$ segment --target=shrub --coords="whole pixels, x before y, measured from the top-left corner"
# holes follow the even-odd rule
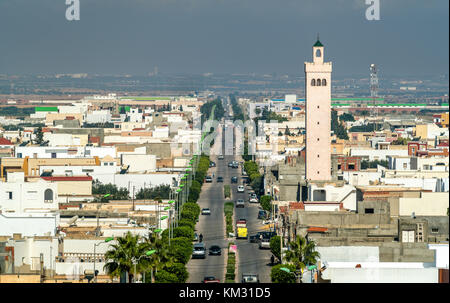
[[[192,253],[193,247],[192,241],[186,238],[182,237],[178,238],[175,238],[171,239],[171,243],[169,251],[170,255],[174,256],[177,261],[177,262],[185,264],[188,262]]]
[[[295,270],[295,266],[290,264],[279,264],[272,267],[271,273],[271,277],[272,283],[296,283],[296,279],[294,273],[293,273]],[[284,267],[287,268],[292,272],[289,273],[279,269]]]
[[[280,256],[281,250],[281,240],[280,236],[275,236],[270,239],[270,249],[273,255],[279,260],[280,260],[281,254]]]
[[[230,198],[231,196],[231,189],[230,185],[225,185],[224,188],[224,197],[226,198]]]
[[[178,280],[177,283],[185,283],[187,280],[189,276],[189,274],[187,270],[185,265],[181,263],[175,263],[173,264],[165,267],[164,270],[176,276]]]
[[[173,237],[176,238],[183,237],[189,239],[191,242],[193,239],[194,235],[194,231],[191,227],[187,226],[178,226],[173,229]]]
[[[186,218],[183,218],[185,219],[181,219],[178,223],[179,228],[180,227],[182,226],[186,226],[192,229],[193,230],[195,229],[195,225],[196,225],[195,221],[190,220]]]
[[[178,278],[175,274],[171,273],[168,272],[164,270],[159,270],[155,275],[155,282],[158,283],[179,283]]]

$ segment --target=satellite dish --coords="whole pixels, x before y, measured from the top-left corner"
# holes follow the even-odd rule
[[[79,218],[77,215],[73,217],[69,220],[68,225],[71,226],[76,225],[75,223],[78,219]]]
[[[416,212],[412,212],[411,214],[411,218],[414,219],[416,218],[415,213]]]

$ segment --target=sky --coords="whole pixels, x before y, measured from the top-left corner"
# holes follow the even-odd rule
[[[259,73],[300,74],[304,72],[303,63],[312,59],[312,47],[319,32],[321,41],[325,47],[325,61],[333,61],[333,74],[340,76],[367,75],[371,63],[377,64],[381,75],[388,77],[402,76],[423,77],[449,74],[449,0],[380,0],[380,20],[367,21],[365,0],[80,0],[80,21],[66,21],[66,0],[0,0],[0,74],[39,74],[72,73],[145,75],[157,66],[160,73],[216,73]]]

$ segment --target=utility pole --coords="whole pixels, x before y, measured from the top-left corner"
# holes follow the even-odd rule
[[[133,205],[133,211],[135,211],[135,186],[133,186],[133,193],[132,197]]]

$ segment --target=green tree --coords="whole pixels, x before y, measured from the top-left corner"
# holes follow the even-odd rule
[[[194,236],[194,232],[193,229],[188,226],[180,226],[173,228],[173,235],[175,238],[179,237],[183,237],[191,240],[192,241]]]
[[[316,264],[320,255],[315,249],[315,241],[308,241],[303,237],[297,235],[293,242],[289,242],[289,248],[286,254],[286,260],[295,266],[296,270],[301,270],[306,268],[307,266]]]
[[[273,255],[279,260],[281,260],[281,237],[279,236],[275,236],[270,239],[270,249]]]
[[[189,260],[191,256],[193,248],[192,242],[190,239],[182,237],[178,237],[180,238],[175,238],[171,239],[170,249],[170,253],[178,263],[186,264]]]
[[[408,139],[400,137],[398,139],[392,142],[392,145],[407,145],[408,143]]]
[[[264,195],[260,197],[260,204],[263,209],[269,212],[273,211],[272,210],[272,203],[271,205],[272,197],[269,195]]]
[[[294,265],[288,264],[279,264],[274,266],[273,266],[271,270],[271,279],[272,283],[296,283],[296,278],[294,273],[296,269]],[[280,269],[282,268],[286,268],[290,270],[290,272],[287,272],[283,270]]]
[[[339,116],[339,118],[340,121],[348,121],[352,122],[356,120],[355,119],[354,116],[350,113],[345,113]]]
[[[36,144],[40,144],[39,145],[43,143],[43,133],[42,128],[40,125],[35,132],[36,136]]]
[[[110,245],[111,249],[106,252],[105,255],[106,262],[104,266],[107,273],[112,277],[120,277],[123,273],[127,273],[129,278],[130,283],[132,280],[134,267],[132,262],[132,258],[138,258],[142,255],[144,255],[147,250],[147,245],[144,243],[139,243],[140,237],[133,235],[129,232],[123,237],[117,237],[117,244]],[[147,264],[142,258],[136,266],[138,272],[140,272],[144,269]]]

